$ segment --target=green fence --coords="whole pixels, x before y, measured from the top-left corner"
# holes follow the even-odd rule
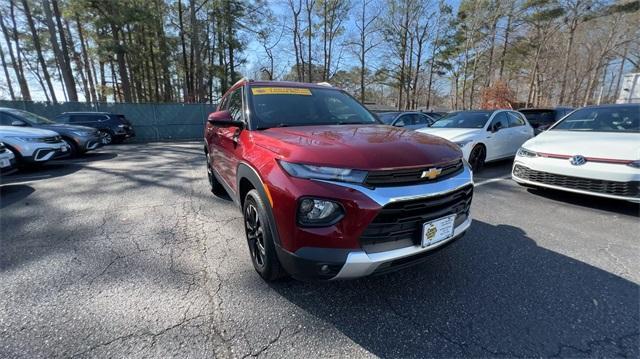
[[[209,113],[215,111],[215,105],[211,104],[148,103],[90,103],[72,102],[53,104],[45,102],[15,101],[0,100],[0,107],[7,107],[25,110],[52,119],[57,115],[64,112],[79,111],[102,112],[111,112],[125,115],[132,123],[136,132],[135,141],[144,142],[166,140],[182,140],[203,139],[203,127]]]

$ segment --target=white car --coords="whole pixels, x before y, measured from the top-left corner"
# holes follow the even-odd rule
[[[65,156],[69,152],[69,148],[58,133],[49,130],[8,126],[0,126],[0,141],[15,154],[19,162],[26,163],[42,163],[57,157]]]
[[[0,174],[5,175],[15,171],[16,168],[15,157],[12,151],[7,148],[1,141],[0,144]]]
[[[525,143],[518,152],[512,170],[512,178],[521,185],[543,187],[640,203],[640,104],[630,104],[628,105],[612,105],[588,107],[576,110],[533,139]]]
[[[461,111],[451,112],[438,120],[430,127],[419,129],[417,131],[434,135],[444,138],[457,144],[461,149],[465,158],[475,171],[481,169],[485,162],[493,161],[514,156],[523,143],[534,137],[534,130],[521,113],[510,110],[475,110],[471,111]]]

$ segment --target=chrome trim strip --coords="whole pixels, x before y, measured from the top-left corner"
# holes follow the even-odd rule
[[[411,186],[385,187],[369,188],[358,184],[325,180],[313,180],[315,181],[322,182],[357,190],[370,198],[381,206],[394,202],[406,201],[443,195],[469,185],[473,185],[472,173],[468,165],[464,164],[464,170],[460,173],[454,176],[438,182],[420,184]]]
[[[438,243],[432,246],[424,248],[420,245],[411,246],[384,252],[368,254],[363,251],[358,251],[350,252],[344,265],[338,274],[330,280],[335,280],[355,278],[366,276],[374,272],[381,264],[398,259],[433,250],[449,242],[461,234],[469,228],[472,220],[470,215],[464,222],[455,228],[453,236],[449,239]]]

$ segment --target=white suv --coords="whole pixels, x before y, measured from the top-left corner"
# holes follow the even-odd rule
[[[15,154],[19,162],[26,163],[42,163],[57,157],[65,156],[69,151],[69,147],[62,139],[58,133],[48,130],[10,126],[0,126],[0,141]]]

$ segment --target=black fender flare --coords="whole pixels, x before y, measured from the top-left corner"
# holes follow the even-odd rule
[[[277,246],[280,247],[280,240],[279,233],[273,212],[272,204],[266,192],[264,183],[256,170],[245,162],[241,162],[238,166],[236,174],[237,183],[236,184],[238,203],[242,211],[242,205],[245,199],[241,197],[241,188],[240,186],[242,179],[248,180],[257,191],[267,208],[267,215],[269,220],[272,225],[273,235]]]

